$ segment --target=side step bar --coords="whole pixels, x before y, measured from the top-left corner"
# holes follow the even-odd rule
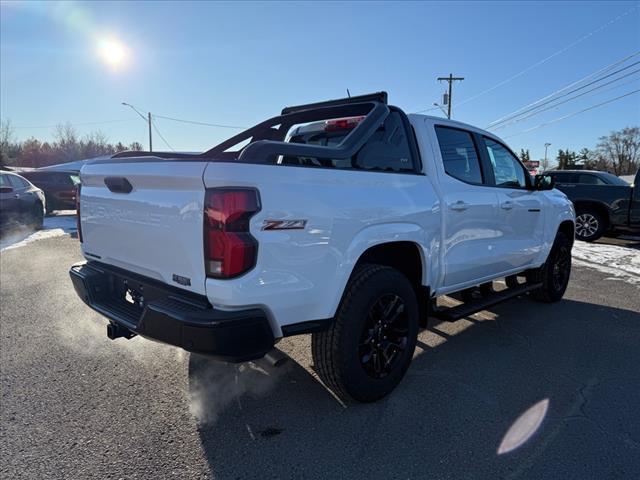
[[[429,313],[430,316],[445,321],[452,322],[476,313],[501,302],[510,299],[541,287],[543,283],[528,283],[514,287],[508,288],[499,292],[495,292],[473,301],[461,304],[455,307],[445,308],[438,308],[432,309]]]

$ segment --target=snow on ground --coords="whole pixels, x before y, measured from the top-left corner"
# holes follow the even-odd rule
[[[631,283],[640,285],[640,250],[635,248],[615,245],[610,245],[599,243],[588,243],[576,240],[572,252],[573,261],[574,265],[590,267],[612,276],[611,279],[620,279]],[[634,237],[626,237],[629,239],[634,239]]]
[[[67,235],[77,232],[75,211],[62,211],[52,216],[45,217],[44,222],[43,229],[36,231],[26,227],[8,232],[0,238],[0,252],[21,247],[38,240]]]

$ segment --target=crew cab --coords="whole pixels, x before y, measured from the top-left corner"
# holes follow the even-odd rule
[[[506,299],[525,294],[547,303],[561,300],[569,281],[574,230],[574,208],[564,194],[553,189],[550,176],[532,177],[506,144],[493,134],[463,123],[422,115],[409,115],[387,103],[387,93],[381,93],[292,107],[201,154],[124,153],[82,167],[77,227],[85,262],[72,266],[70,274],[79,297],[110,320],[106,330],[110,338],[143,336],[227,361],[240,362],[262,358],[284,337],[310,333],[315,368],[323,381],[340,397],[372,402],[389,393],[400,382],[411,362],[419,331],[429,317],[451,322]],[[459,292],[465,302],[446,309],[437,298]],[[508,289],[492,289],[492,281],[505,278]]]
[[[576,238],[585,241],[594,241],[606,234],[629,233],[640,233],[640,170],[636,173],[634,183],[630,185],[619,177],[607,172],[583,170],[562,170],[549,172],[554,181],[557,188],[566,194],[574,204],[576,211]]]

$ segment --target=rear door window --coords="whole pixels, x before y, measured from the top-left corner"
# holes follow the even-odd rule
[[[569,173],[551,173],[552,177],[554,181],[554,183],[559,184],[568,184],[572,183],[572,178],[573,174]]]
[[[478,184],[482,184],[483,180],[480,165],[479,159],[473,137],[471,133],[467,131],[454,128],[439,126],[435,127],[442,158],[445,171],[448,175],[467,183]]]
[[[577,173],[577,179],[576,183],[580,184],[595,185],[606,185],[608,184],[596,175],[585,173]]]

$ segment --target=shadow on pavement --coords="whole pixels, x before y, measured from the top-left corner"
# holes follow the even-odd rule
[[[630,478],[640,470],[640,348],[640,313],[568,300],[552,305],[540,304],[521,297],[475,317],[452,324],[433,324],[421,334],[414,361],[405,379],[391,396],[375,404],[342,405],[302,366],[292,359],[282,368],[223,365],[193,356],[190,361],[190,391],[193,411],[200,420],[198,432],[214,478],[537,478]],[[512,451],[502,447],[516,429],[533,425],[522,446]],[[525,412],[538,412],[533,420],[520,416]]]

